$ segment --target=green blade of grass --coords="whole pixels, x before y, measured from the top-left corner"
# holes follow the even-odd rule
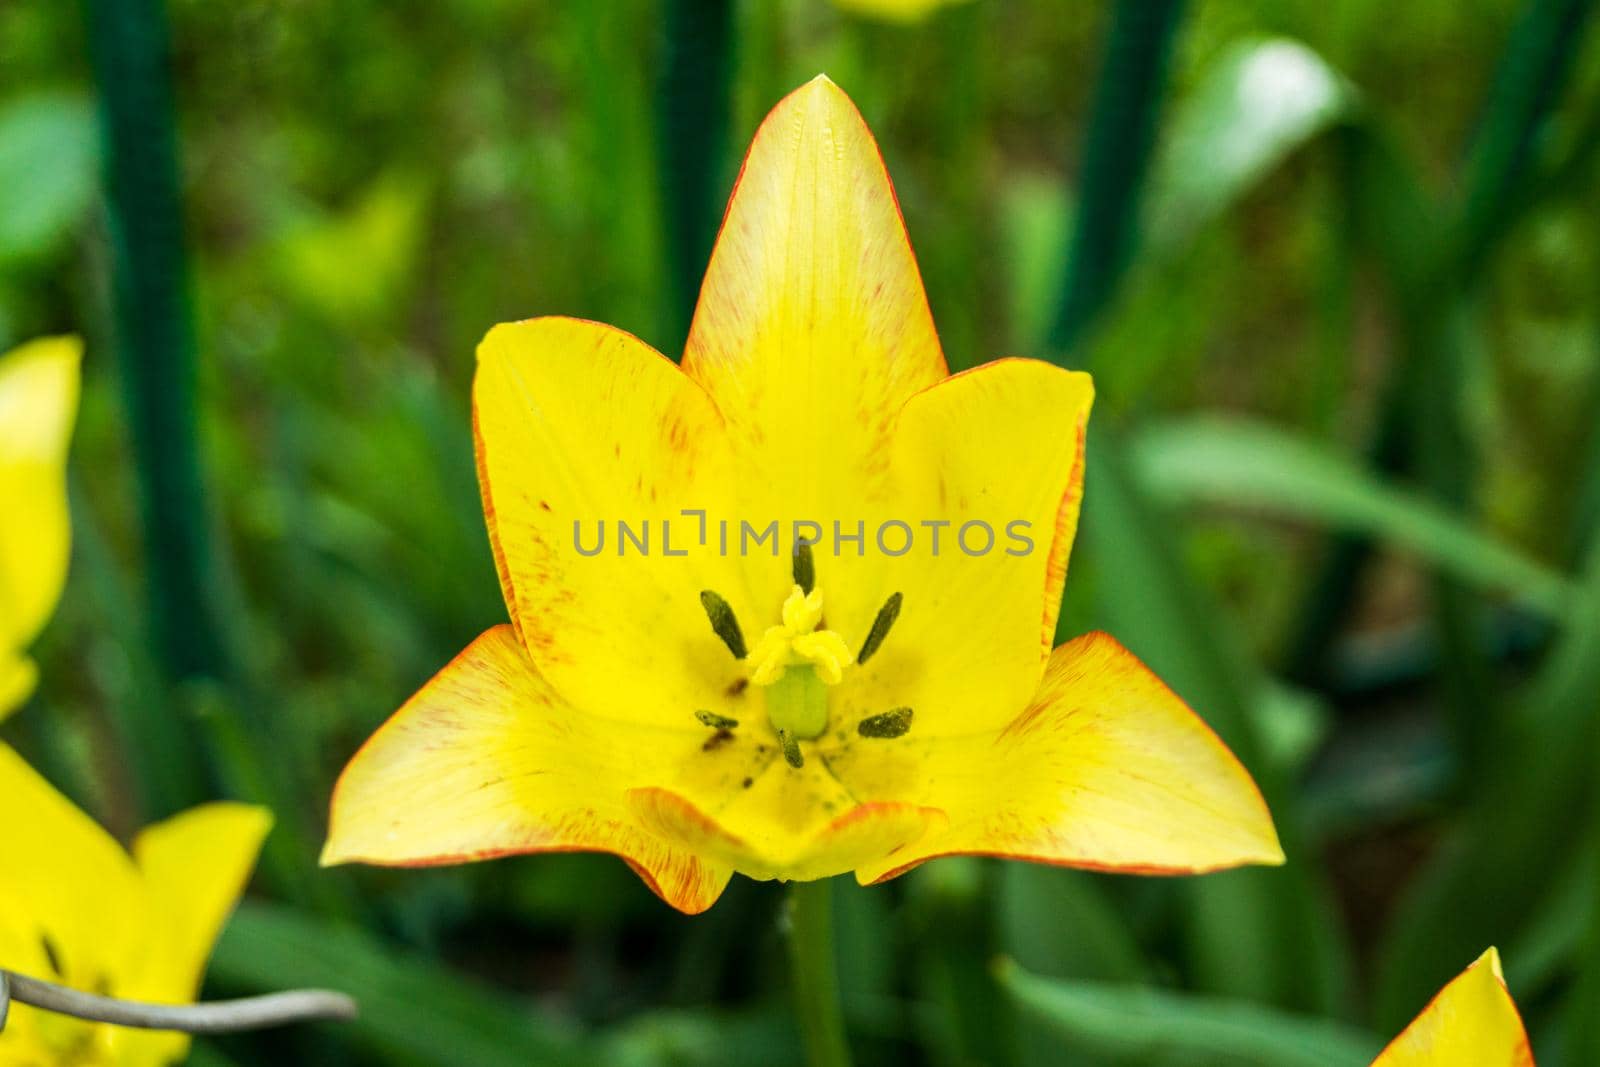
[[[1316,53],[1299,42],[1281,38],[1236,43],[1208,69],[1195,89],[1177,104],[1152,167],[1145,225],[1154,254],[1169,254],[1217,217],[1293,153],[1325,131],[1354,117],[1357,101],[1355,90]]]
[[[718,217],[717,186],[722,172],[731,112],[731,90],[733,5],[730,0],[668,0],[664,5],[665,48],[658,92],[659,147],[669,280],[674,299],[672,334],[666,352],[680,351],[710,251]]]
[[[1411,551],[1424,560],[1481,589],[1507,594],[1554,620],[1563,618],[1572,605],[1573,585],[1566,577],[1484,534],[1426,499],[1388,484],[1353,461],[1296,434],[1243,418],[1204,416],[1153,424],[1140,432],[1132,456],[1143,481],[1168,502],[1243,508],[1275,517],[1306,520],[1348,530]]]
[[[529,1065],[586,1067],[596,1062],[582,1034],[541,1016],[531,1004],[521,1003],[491,987],[383,946],[356,928],[313,919],[284,907],[247,903],[235,914],[218,944],[210,970],[215,981],[253,993],[300,986],[328,987],[347,992],[357,1000],[361,1016],[353,1023],[335,1025],[356,1044],[404,1063],[436,1064],[440,1067],[525,1067]]]
[[[1027,1014],[1051,1027],[1068,1050],[1077,1055],[1095,1055],[1107,1063],[1143,1067],[1208,1067],[1222,1063],[1234,1067],[1365,1067],[1382,1046],[1377,1039],[1335,1023],[1276,1012],[1247,1001],[1193,996],[1147,988],[1072,981],[1056,981],[1033,975],[1008,960],[998,965],[1001,982]]]
[[[1052,348],[1060,354],[1076,349],[1115,292],[1133,251],[1138,210],[1166,84],[1167,66],[1185,7],[1183,0],[1119,0],[1113,5],[1106,49],[1084,150],[1079,186],[1080,209],[1067,262],[1067,274],[1051,337]]]

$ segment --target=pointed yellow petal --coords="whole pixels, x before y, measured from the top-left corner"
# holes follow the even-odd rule
[[[835,774],[860,800],[907,803],[943,809],[949,824],[887,860],[856,870],[863,883],[889,878],[926,859],[947,854],[985,854],[1087,868],[1153,874],[1199,872],[1283,859],[1267,809],[1249,775],[1204,723],[1119,643],[1105,634],[1088,634],[1056,649],[1034,701],[1003,729],[963,736],[926,737],[918,719],[902,739],[854,741],[829,758]]]
[[[712,633],[698,596],[710,588],[727,599],[746,626],[770,619],[752,608],[735,561],[717,554],[714,530],[701,545],[699,519],[682,515],[683,509],[706,509],[712,517],[730,513],[724,502],[733,479],[720,417],[700,387],[642,342],[614,328],[571,319],[548,318],[495,327],[481,344],[474,396],[480,481],[505,599],[520,637],[541,674],[571,703],[590,712],[628,721],[677,721],[714,702],[737,674],[735,661]]]
[[[143,888],[131,860],[113,838],[43,779],[13,750],[0,744],[0,797],[4,797],[5,815],[0,826],[0,910],[12,925],[26,931],[36,956],[45,940],[60,966],[63,981],[127,975],[141,937]]]
[[[760,125],[747,154],[710,261],[683,360],[684,370],[703,384],[729,422],[738,453],[759,473],[746,488],[752,517],[827,521],[854,517],[857,502],[883,480],[885,445],[892,420],[905,400],[947,373],[911,247],[883,161],[871,133],[846,94],[821,76],[784,98]]]
[[[1513,1067],[1534,1067],[1532,1051],[1520,1016],[1505,984],[1497,951],[1492,947],[1461,975],[1448,984],[1398,1038],[1374,1062],[1373,1067]]]
[[[652,785],[691,783],[702,803],[719,789],[734,789],[743,770],[738,744],[706,746],[707,733],[687,710],[683,730],[644,727],[580,712],[562,700],[536,672],[509,625],[487,631],[408,702],[362,748],[342,774],[335,791],[323,863],[361,862],[397,866],[437,865],[541,851],[609,851],[624,857],[665,901],[686,912],[700,912],[714,902],[731,876],[726,866],[699,857],[643,829],[625,799],[630,790]]]
[[[912,398],[901,415],[894,434],[893,457],[899,519],[918,522],[911,550],[895,557],[875,550],[862,560],[818,558],[819,582],[839,570],[847,574],[842,588],[829,590],[829,626],[861,641],[883,600],[894,591],[904,594],[899,615],[879,651],[863,666],[850,698],[862,716],[904,705],[914,708],[921,736],[999,728],[1032,698],[1048,658],[1082,493],[1084,440],[1094,390],[1090,377],[1036,361],[1007,359],[957,375]]]
[[[180,1002],[193,999],[216,937],[244,889],[273,819],[267,809],[236,803],[212,803],[193,809],[144,830],[134,842],[134,856],[145,882],[152,911],[148,921],[161,932],[151,940],[168,950],[150,961],[141,994],[157,1000]]]
[[[65,474],[68,444],[77,405],[81,345],[76,338],[61,337],[31,342],[0,358],[0,501],[5,501],[0,517],[0,672],[5,672],[8,653],[20,652],[43,627],[59,597],[67,568],[69,537]],[[14,675],[10,689],[15,702],[26,694]],[[0,715],[9,708],[0,693]]]

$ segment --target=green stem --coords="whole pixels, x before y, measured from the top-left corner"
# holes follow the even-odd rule
[[[731,106],[733,7],[731,0],[668,0],[664,7],[665,43],[658,97],[661,183],[664,192],[668,266],[675,303],[671,338],[664,351],[673,353],[681,347],[707,262],[719,216],[716,192],[722,174]]]
[[[197,360],[190,308],[167,27],[162,0],[83,0],[105,144],[105,181],[117,347],[137,469],[154,642],[168,681],[220,676],[224,659],[223,628],[213,595],[217,585],[198,446]],[[140,783],[148,815],[168,815],[204,795],[197,744],[178,718],[163,707],[161,716],[144,724],[149,731],[123,740],[132,746],[146,746],[142,766],[160,765],[165,773]]]
[[[793,988],[796,1012],[806,1047],[808,1060],[812,1067],[849,1067],[851,1058],[842,1017],[833,931],[832,886],[829,880],[793,883],[790,892],[790,933]]]
[[[1172,47],[1185,10],[1184,0],[1119,0],[1113,7],[1103,67],[1099,78],[1081,164],[1078,210],[1067,267],[1067,277],[1051,341],[1058,360],[1077,349],[1112,298],[1134,248],[1138,203],[1154,141]]]

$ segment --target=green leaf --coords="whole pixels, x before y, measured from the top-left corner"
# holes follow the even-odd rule
[[[241,906],[218,943],[210,970],[213,979],[256,993],[309,985],[343,990],[357,999],[361,1016],[353,1023],[337,1024],[352,1040],[402,1062],[475,1067],[559,1067],[566,1064],[582,1067],[596,1063],[581,1035],[488,986],[383,945],[357,928],[310,918],[283,907],[248,903]]]
[[[1572,606],[1573,586],[1566,577],[1482,533],[1421,496],[1387,484],[1356,463],[1318,443],[1262,423],[1233,417],[1203,416],[1156,424],[1139,434],[1133,456],[1141,476],[1154,492],[1170,503],[1250,508],[1276,517],[1308,520],[1358,532],[1403,547],[1472,585],[1517,596],[1526,605],[1552,617],[1562,617]]]
[[[0,109],[0,188],[6,191],[0,203],[0,269],[49,255],[84,219],[94,197],[98,162],[94,116],[89,101],[79,93],[52,91],[22,95]]]
[[[1206,73],[1195,89],[1177,106],[1150,180],[1146,227],[1153,245],[1173,249],[1220,214],[1300,147],[1354,114],[1357,100],[1353,88],[1317,54],[1299,42],[1282,38],[1240,43],[1227,51]]]
[[[1051,1026],[1074,1054],[1100,1056],[1105,1062],[1143,1067],[1311,1067],[1365,1067],[1380,1050],[1382,1041],[1339,1024],[1276,1012],[1246,1001],[1189,995],[1147,988],[1047,979],[1032,974],[1005,960],[998,967],[1000,983],[1014,996],[1025,1013]]]

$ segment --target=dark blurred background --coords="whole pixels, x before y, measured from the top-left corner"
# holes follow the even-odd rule
[[[434,871],[317,870],[328,788],[357,744],[466,641],[504,617],[475,487],[467,394],[475,344],[492,323],[554,312],[616,323],[675,356],[738,153],[777,98],[822,71],[851,93],[883,144],[953,368],[1020,354],[1093,370],[1099,383],[1085,513],[1060,633],[1112,628],[1216,726],[1264,785],[1292,858],[1288,868],[1165,882],[969,860],[939,860],[881,889],[837,885],[846,1009],[861,1061],[943,1064],[1362,1064],[1482,949],[1499,944],[1543,1065],[1600,1063],[1600,808],[1592,787],[1600,743],[1600,47],[1585,0],[1120,0],[987,0],[875,14],[870,0],[664,0],[648,2],[197,0],[0,0],[0,349],[44,332],[81,332],[89,345],[72,472],[74,555],[65,602],[40,645],[41,692],[3,734],[115,833],[222,794],[270,803],[279,819],[253,891],[217,949],[209,995],[328,983],[363,999],[364,1021],[199,1044],[196,1064],[797,1063],[801,1044],[788,1017],[780,887],[739,880],[708,915],[678,916],[613,857],[561,855]]]

